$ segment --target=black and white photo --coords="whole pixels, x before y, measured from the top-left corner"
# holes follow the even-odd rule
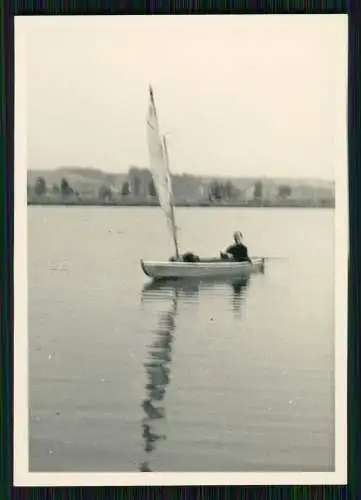
[[[346,478],[347,153],[346,130],[347,75],[347,16],[226,15],[222,16],[65,16],[16,18],[15,29],[15,338],[14,475],[19,485],[222,484],[341,484]]]

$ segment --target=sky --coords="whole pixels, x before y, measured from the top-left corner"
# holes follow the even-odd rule
[[[114,173],[127,171],[130,165],[148,167],[148,151],[145,122],[148,103],[148,85],[152,84],[162,132],[167,134],[171,171],[200,175],[334,178],[338,169],[346,168],[347,36],[347,15],[179,16],[150,16],[61,16],[16,18],[15,37],[26,33],[26,78],[14,84],[26,86],[27,159],[29,169],[54,169],[61,166],[80,166],[97,168]]]

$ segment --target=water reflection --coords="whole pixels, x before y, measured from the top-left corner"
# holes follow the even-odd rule
[[[178,291],[174,290],[169,308],[160,314],[158,325],[156,332],[156,338],[149,348],[148,355],[149,360],[144,365],[147,373],[148,381],[145,387],[146,391],[146,399],[141,403],[145,416],[142,422],[142,435],[144,442],[144,449],[147,454],[151,453],[155,448],[157,442],[166,439],[165,435],[156,432],[155,422],[160,419],[165,419],[165,410],[163,404],[167,386],[170,380],[170,370],[173,336],[175,328],[175,318],[177,313],[178,297]],[[140,471],[145,472],[150,472],[149,460],[145,460],[140,466]]]
[[[161,300],[169,301],[167,309],[160,313],[155,339],[149,347],[147,361],[144,365],[147,373],[147,382],[145,388],[146,396],[141,405],[145,415],[142,421],[142,436],[144,443],[144,449],[148,458],[139,465],[140,472],[151,472],[150,463],[150,455],[156,448],[158,442],[166,440],[165,434],[160,432],[157,428],[166,418],[164,403],[167,387],[170,382],[170,372],[172,360],[172,349],[176,325],[176,319],[179,312],[179,303],[182,299],[185,303],[190,298],[193,302],[204,294],[209,293],[212,288],[216,290],[218,286],[232,291],[232,308],[233,312],[239,312],[250,281],[250,277],[243,277],[239,279],[230,281],[208,280],[176,280],[154,281],[145,285],[142,292],[142,301]]]
[[[236,312],[240,312],[242,301],[246,294],[247,289],[249,282],[249,278],[245,278],[244,280],[232,283],[233,293],[233,311]]]
[[[178,299],[192,299],[192,302],[201,295],[206,295],[210,292],[214,293],[216,291],[232,290],[232,303],[234,311],[239,311],[243,298],[246,294],[247,289],[250,283],[250,276],[246,276],[241,278],[228,280],[222,279],[204,279],[193,280],[187,279],[151,281],[143,287],[142,296],[142,301],[149,301],[163,299],[175,292],[178,294]]]

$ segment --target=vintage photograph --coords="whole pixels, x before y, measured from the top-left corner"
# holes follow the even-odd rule
[[[24,399],[16,395],[20,416],[16,417],[17,451],[31,473],[140,473],[145,483],[150,473],[334,473],[338,471],[337,449],[344,453],[346,398],[346,336],[341,316],[337,320],[337,290],[346,290],[336,271],[346,272],[347,254],[340,248],[346,233],[342,231],[344,192],[347,177],[346,114],[347,90],[347,18],[342,15],[229,15],[225,16],[45,16],[20,19],[16,27],[16,139],[24,148],[16,157],[17,201],[27,234],[23,278],[27,283],[23,330],[14,332],[22,358],[16,383],[24,386]]]

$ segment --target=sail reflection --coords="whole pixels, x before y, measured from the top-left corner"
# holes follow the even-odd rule
[[[144,444],[144,450],[148,458],[139,465],[140,472],[151,472],[150,463],[150,454],[154,452],[159,442],[166,440],[165,434],[159,432],[159,427],[164,426],[166,415],[164,404],[167,388],[171,379],[172,350],[176,326],[176,319],[179,313],[179,301],[186,303],[189,298],[194,304],[195,298],[207,293],[212,289],[225,288],[231,291],[233,312],[239,312],[244,301],[250,281],[250,276],[229,280],[230,281],[213,279],[203,280],[194,280],[186,279],[155,281],[147,283],[142,289],[142,302],[159,301],[166,301],[167,305],[166,310],[160,313],[157,327],[155,331],[156,335],[148,350],[147,361],[144,365],[147,375],[147,382],[145,386],[146,396],[141,405],[145,415],[142,421],[142,436]]]
[[[157,433],[156,428],[156,421],[165,418],[165,409],[163,405],[167,387],[170,381],[170,365],[172,358],[172,346],[175,327],[175,318],[177,314],[177,307],[178,295],[176,290],[174,290],[169,309],[161,313],[159,320],[155,339],[151,345],[148,352],[149,361],[144,364],[147,374],[148,381],[145,387],[146,391],[146,397],[142,403],[142,407],[145,414],[142,423],[142,435],[144,442],[144,450],[148,454],[155,450],[157,442],[167,439],[164,434]],[[150,472],[149,460],[145,460],[140,466],[140,472]]]

